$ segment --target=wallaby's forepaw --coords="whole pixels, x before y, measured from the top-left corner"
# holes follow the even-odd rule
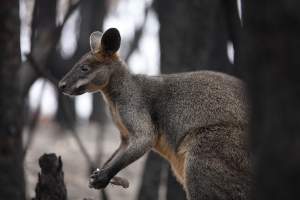
[[[105,172],[104,170],[100,170],[98,169],[94,171],[90,176],[89,182],[89,186],[90,188],[99,189],[105,188],[109,183],[110,182],[110,178],[108,176]]]
[[[119,177],[114,177],[111,179],[107,176],[104,170],[100,170],[98,169],[92,173],[90,177],[89,183],[89,187],[91,188],[100,189],[104,188],[110,183],[114,185],[122,186],[124,188],[128,188],[129,186],[129,182],[127,179]]]

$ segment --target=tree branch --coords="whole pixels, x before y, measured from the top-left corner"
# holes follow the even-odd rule
[[[26,55],[26,57],[30,63],[31,65],[38,74],[43,77],[47,79],[55,85],[59,84],[58,83],[58,80],[46,69],[41,67],[36,61],[34,57],[33,57],[31,53],[30,53]]]
[[[59,26],[63,27],[69,18],[78,7],[82,1],[83,0],[79,0],[79,1],[75,3],[70,5],[67,12],[66,13],[65,17],[61,25]]]
[[[38,105],[36,110],[33,114],[33,116],[30,122],[29,123],[28,137],[27,141],[24,146],[23,151],[23,158],[25,158],[25,157],[34,137],[35,131],[40,114],[41,108],[41,104],[44,91],[45,85],[45,83],[47,82],[43,81],[43,84],[41,89],[40,96],[38,100]]]

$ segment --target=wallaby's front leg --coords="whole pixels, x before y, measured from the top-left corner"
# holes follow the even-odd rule
[[[124,151],[127,147],[127,141],[123,140],[122,141],[120,145],[116,151],[115,149],[115,151],[103,165],[102,168],[106,168],[106,167],[116,156]]]
[[[99,171],[95,171],[91,176],[90,183],[90,187],[92,187],[96,189],[105,188],[109,183],[112,178],[121,170],[145,154],[146,152],[150,150],[153,145],[153,141],[148,139],[134,138],[133,141],[129,142],[129,143],[126,148],[122,148],[115,156],[104,168]]]
[[[131,122],[131,120],[127,123],[129,132],[129,136],[126,142],[123,143],[124,145],[120,147],[118,151],[110,161],[99,171],[95,171],[91,176],[90,182],[90,186],[96,189],[105,188],[109,183],[112,178],[121,170],[126,167],[130,164],[138,159],[142,156],[153,147],[154,141],[154,134],[150,118],[146,117],[146,119],[144,115]],[[126,119],[132,119],[131,117]],[[147,121],[144,120],[147,119]]]

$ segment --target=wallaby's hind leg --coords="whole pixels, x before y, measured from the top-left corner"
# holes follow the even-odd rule
[[[248,199],[248,194],[245,194],[245,190],[247,191],[248,186],[245,186],[241,181],[237,174],[233,173],[229,170],[220,165],[221,160],[213,158],[209,158],[198,160],[191,156],[187,164],[186,181],[187,195],[189,200],[244,200]]]
[[[251,180],[248,162],[248,156],[246,150],[245,145],[240,136],[241,132],[240,128],[229,127],[211,127],[200,132],[196,137],[197,139],[191,144],[187,154],[185,167],[186,171],[185,175],[187,195],[189,200],[227,200],[231,199],[244,200],[249,199],[249,192],[251,184]]]
[[[186,187],[188,200],[211,200],[228,199],[226,194],[224,190],[219,186],[215,184],[215,181],[219,181],[221,172],[217,169],[214,169],[213,166],[217,164],[219,161],[212,159],[204,159],[200,160],[193,156],[189,156],[187,163],[186,170],[187,170],[186,175]]]

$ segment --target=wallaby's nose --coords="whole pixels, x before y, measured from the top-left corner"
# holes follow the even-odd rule
[[[64,89],[66,88],[66,82],[64,82],[60,81],[58,85],[59,89],[63,90]]]

